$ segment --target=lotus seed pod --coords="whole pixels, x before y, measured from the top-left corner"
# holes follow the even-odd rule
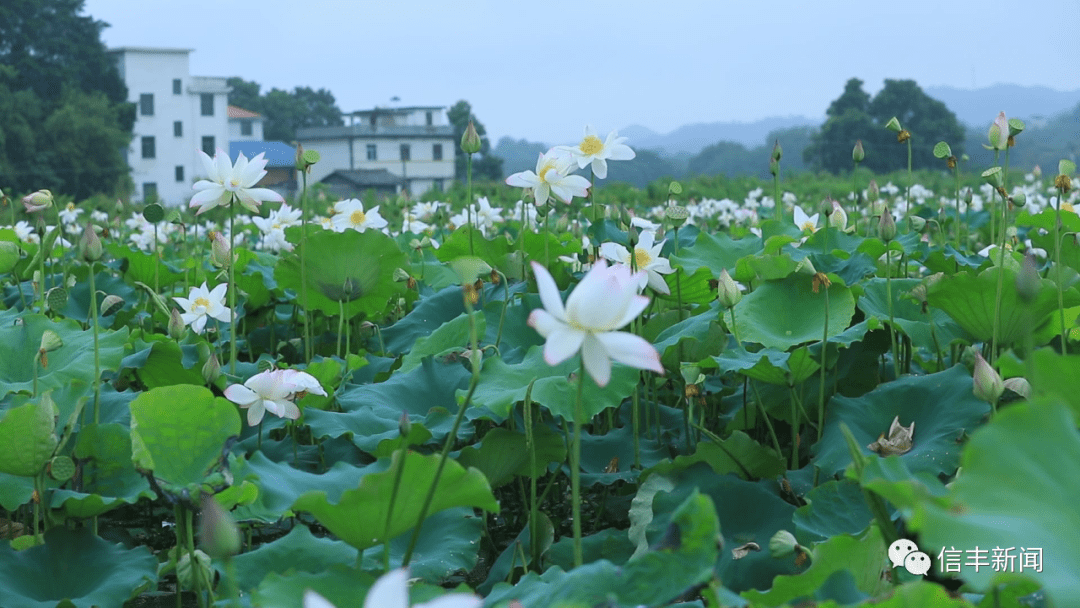
[[[1003,181],[1002,170],[1000,166],[996,166],[982,172],[981,177],[983,178],[984,182],[996,188],[1002,187]]]
[[[914,232],[921,232],[925,227],[927,222],[926,219],[919,216],[913,216],[915,215],[909,217],[909,221],[911,228]]]
[[[896,133],[899,133],[903,130],[897,118],[894,116],[889,120],[885,126],[885,128]]]
[[[1018,207],[1024,206],[1026,203],[1026,194],[1022,191],[1018,191],[1010,199],[1013,204]]]
[[[1014,377],[1004,381],[1004,387],[1009,390],[1026,399],[1030,397],[1031,391],[1031,386],[1028,380],[1022,377]]]
[[[68,291],[62,287],[54,287],[47,292],[46,297],[47,304],[50,310],[59,311],[63,309],[67,305],[68,297]]]
[[[395,268],[392,278],[394,282],[405,282],[409,280],[410,276],[408,272],[401,268]]]
[[[48,465],[48,473],[51,478],[57,481],[65,482],[73,477],[76,472],[76,465],[69,456],[60,455],[53,458]]]
[[[63,341],[57,333],[50,329],[46,329],[43,333],[40,342],[40,352],[51,352],[58,349],[64,345]]]
[[[143,216],[146,221],[152,224],[160,222],[164,219],[165,215],[163,207],[155,202],[146,206],[143,211]]]

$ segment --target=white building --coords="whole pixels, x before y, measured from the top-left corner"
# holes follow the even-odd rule
[[[229,142],[250,141],[264,141],[264,118],[259,114],[230,104],[227,108],[227,114],[229,129]]]
[[[322,159],[313,166],[309,181],[318,182],[338,171],[349,171],[366,175],[389,174],[405,185],[411,195],[418,195],[432,188],[441,190],[452,183],[455,173],[455,145],[453,131],[442,106],[418,106],[397,108],[380,108],[354,112],[346,116],[346,126],[301,128],[297,132],[297,138],[304,148],[318,151]]]
[[[229,151],[230,123],[226,108],[229,90],[226,78],[191,76],[189,68],[189,49],[134,47],[121,47],[109,50],[128,89],[129,101],[137,104],[132,143],[125,153],[135,187],[132,200],[141,202],[156,198],[170,207],[185,204],[193,194],[192,185],[204,172],[198,153],[200,149],[212,156],[218,148]],[[258,128],[261,139],[261,121]]]

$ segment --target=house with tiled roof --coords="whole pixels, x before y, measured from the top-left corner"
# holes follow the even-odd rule
[[[262,115],[230,104],[226,111],[229,127],[229,142],[250,141],[262,141],[264,137],[264,119]]]
[[[344,126],[299,128],[296,137],[304,148],[318,151],[322,159],[313,166],[309,181],[324,181],[334,173],[332,186],[337,188],[358,187],[374,180],[380,183],[369,185],[380,190],[390,187],[395,181],[412,196],[419,195],[430,189],[442,190],[452,184],[455,174],[455,144],[452,127],[442,106],[414,106],[406,107],[377,108],[353,112],[345,115],[347,122]],[[397,179],[390,180],[387,175]]]

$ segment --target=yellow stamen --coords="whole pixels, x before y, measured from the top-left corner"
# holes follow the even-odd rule
[[[637,269],[642,269],[648,267],[652,260],[652,257],[648,251],[641,247],[635,248],[635,252],[634,256]]]
[[[582,153],[586,155],[592,155],[600,152],[603,148],[603,144],[599,138],[594,135],[587,135],[582,141],[579,146]]]
[[[363,224],[366,220],[366,216],[364,212],[359,210],[353,212],[350,216],[350,222],[354,225],[358,226]]]
[[[210,303],[207,299],[202,297],[197,297],[193,302],[191,308],[191,312],[195,312],[197,308],[201,306],[207,309],[210,307]]]

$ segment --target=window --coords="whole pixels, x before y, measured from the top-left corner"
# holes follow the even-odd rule
[[[431,111],[427,111],[426,114],[426,125],[428,126],[432,126],[433,124],[433,115]]]
[[[175,181],[180,182],[184,182],[184,166],[180,165],[175,166]]]
[[[375,144],[366,144],[366,156],[367,160],[372,161],[377,160],[377,148]]]
[[[202,136],[202,151],[209,156],[213,157],[216,151],[215,142],[215,138],[212,136]]]
[[[400,156],[402,161],[407,161],[411,160],[411,153],[409,144],[400,144]]]
[[[442,144],[433,144],[433,149],[432,154],[433,160],[437,161],[441,161],[443,158],[443,149]]]
[[[203,93],[200,95],[201,101],[201,116],[214,116],[214,95],[210,93]]]
[[[142,184],[143,194],[143,202],[147,203],[156,201],[158,199],[157,186],[155,182],[147,182]]]
[[[376,125],[376,116],[374,113],[370,115],[369,120],[370,125],[373,129]]]
[[[440,178],[434,180],[433,186],[436,191],[441,192],[444,190],[444,180]]]
[[[174,95],[180,95],[182,92],[182,88],[181,79],[177,78],[172,80],[172,89]]]
[[[154,116],[154,99],[153,94],[143,93],[140,97],[139,105],[140,109],[140,115],[145,116]]]
[[[240,120],[240,131],[242,136],[252,136],[252,120]]]
[[[174,121],[174,137],[182,137],[183,134],[182,121]]]
[[[143,136],[141,139],[141,148],[142,158],[147,159],[152,159],[156,158],[155,139],[153,136]]]

